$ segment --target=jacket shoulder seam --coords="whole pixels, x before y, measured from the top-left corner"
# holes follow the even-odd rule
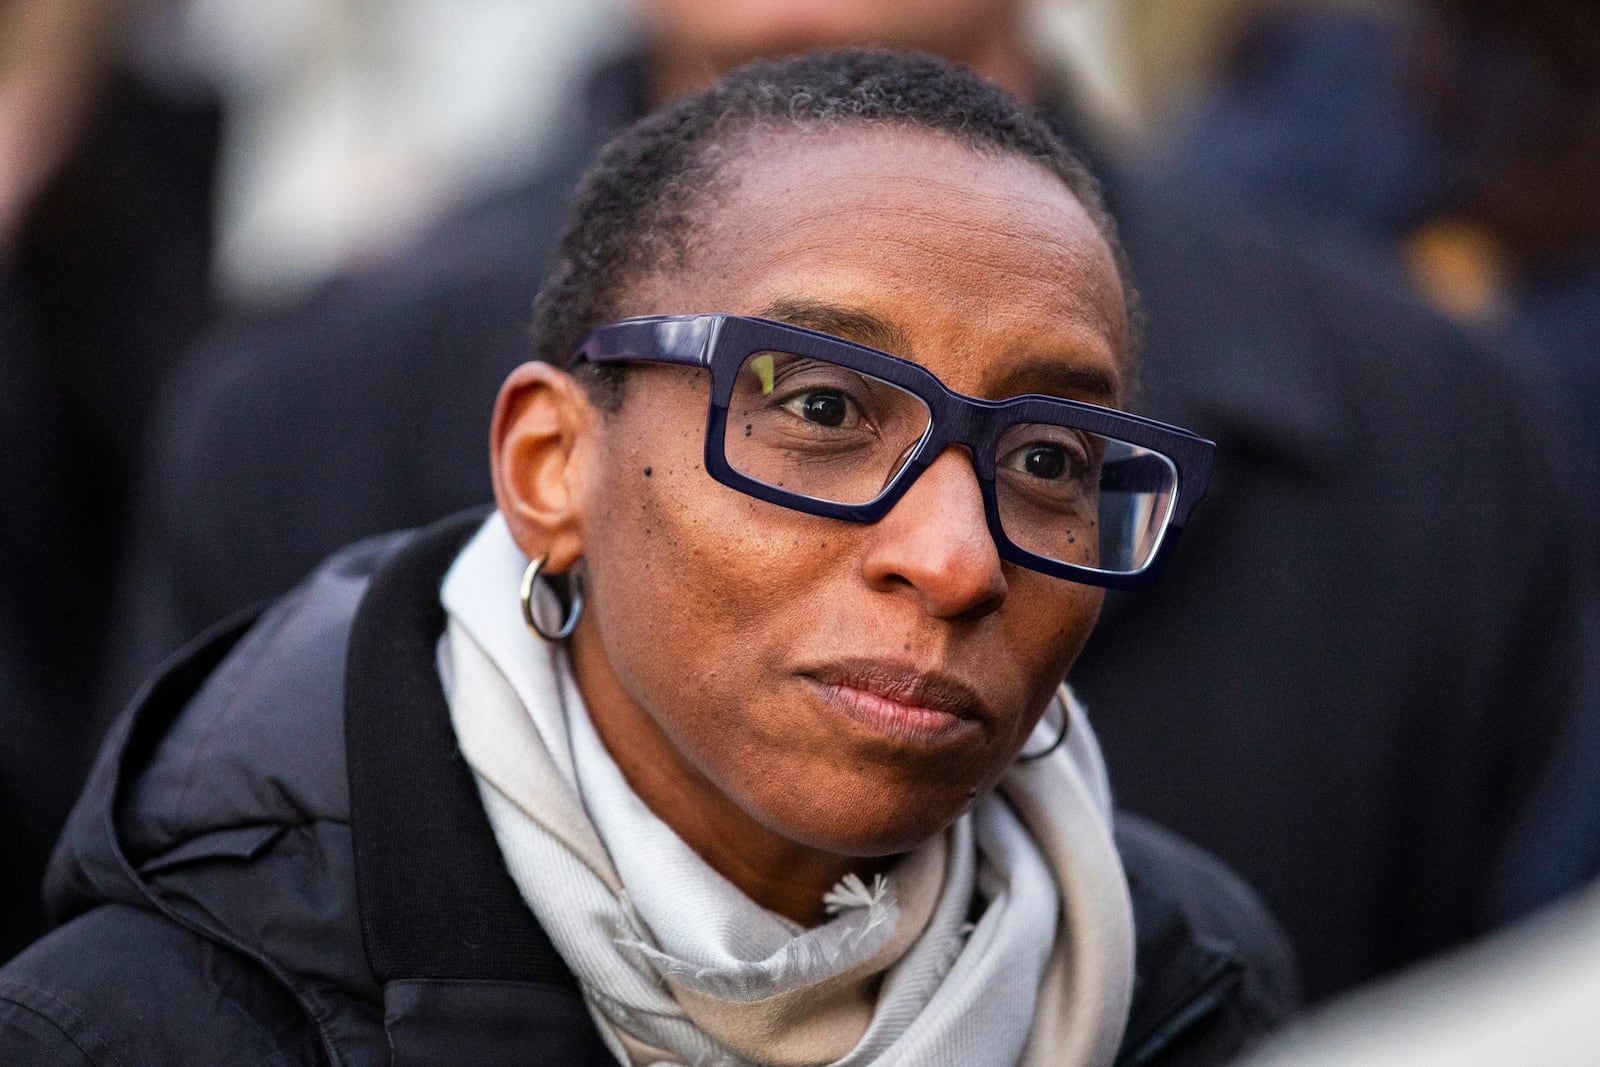
[[[88,1063],[108,1063],[122,1067],[126,1067],[125,1061],[98,1034],[94,1034],[88,1021],[70,1004],[44,989],[12,980],[0,982],[0,1002],[9,1003],[46,1023],[72,1045]],[[104,1052],[104,1058],[97,1058],[79,1037],[91,1036]],[[70,1024],[71,1029],[64,1025],[62,1016]]]

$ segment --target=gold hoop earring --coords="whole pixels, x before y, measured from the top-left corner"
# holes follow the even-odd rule
[[[532,602],[533,594],[540,571],[548,557],[542,556],[530,562],[523,575],[520,587],[520,600],[523,618],[528,628],[543,640],[554,643],[565,641],[573,632],[583,612],[584,602],[580,577],[575,573],[570,580],[572,602],[569,610],[559,629],[553,632],[546,630],[536,619]]]

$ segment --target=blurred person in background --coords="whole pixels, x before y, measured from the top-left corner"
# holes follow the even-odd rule
[[[39,878],[52,841],[70,805],[78,780],[75,722],[45,699],[47,680],[39,669],[39,648],[46,640],[30,610],[45,590],[32,587],[44,571],[44,558],[53,532],[68,527],[59,485],[66,476],[63,451],[54,439],[62,429],[50,416],[52,405],[16,293],[0,277],[0,545],[5,561],[0,573],[0,785],[0,957],[7,956],[43,931],[43,913],[39,898]]]
[[[124,4],[113,0],[0,0],[0,561],[0,658],[6,659],[0,737],[0,959],[9,955],[44,928],[37,883],[43,860],[82,777],[96,735],[89,716],[108,633],[103,611],[127,542],[126,516],[146,418],[163,379],[207,318],[211,180],[220,127],[216,99],[140,68],[124,45],[130,22],[153,18],[163,3]]]
[[[78,788],[99,735],[91,714],[108,628],[103,614],[127,544],[126,511],[148,415],[173,366],[221,304],[251,296],[235,279],[240,261],[283,269],[279,245],[237,251],[240,234],[284,230],[260,204],[286,194],[303,206],[338,201],[339,179],[306,164],[330,140],[327,127],[300,121],[292,105],[311,97],[316,108],[395,133],[392,111],[339,108],[352,86],[376,85],[392,109],[417,109],[381,70],[400,39],[430,17],[465,24],[460,3],[391,5],[360,0],[264,5],[229,0],[0,0],[0,560],[0,656],[6,703],[0,726],[0,960],[43,930],[38,883],[49,847]],[[368,192],[364,201],[420,204],[418,186],[437,174],[419,161],[433,142],[420,149],[337,158],[343,173],[385,171],[387,196]],[[292,125],[314,149],[288,151],[273,135]],[[410,83],[439,81],[438,70],[403,72]],[[327,216],[302,209],[314,238]],[[446,107],[432,119],[435,130],[460,116]],[[486,20],[495,0],[482,0],[474,28]],[[348,30],[345,49],[328,45],[336,30]],[[500,138],[506,153],[517,152],[518,137]],[[310,191],[296,183],[308,171],[317,177]]]
[[[1442,311],[1491,333],[1500,345],[1548,372],[1579,431],[1591,507],[1600,508],[1600,360],[1600,77],[1600,6],[1585,0],[1414,0],[1379,10],[1346,10],[1308,3],[1270,5],[1244,25],[1218,87],[1176,134],[1183,165],[1251,196],[1331,223],[1380,247],[1395,270]]]
[[[1600,330],[1600,7],[1587,0],[1419,0],[1375,10],[1303,3],[1270,5],[1245,22],[1218,86],[1174,135],[1179,165],[1271,210],[1297,212],[1375,250],[1372,261],[1402,287],[1412,287],[1439,309],[1483,334],[1550,386],[1570,424],[1578,506],[1588,517],[1591,551],[1600,559]],[[1600,871],[1600,690],[1592,688],[1507,848],[1494,908],[1510,917],[1552,900]]]
[[[1507,363],[1375,276],[1368,260],[1160,174],[1127,171],[1092,150],[1058,76],[1032,53],[1024,2],[859,3],[639,1],[637,47],[597,70],[550,163],[525,185],[466,209],[392,266],[335,286],[267,323],[241,324],[206,339],[168,396],[153,450],[130,578],[117,601],[118,658],[107,700],[116,706],[157,659],[229,611],[284,590],[333,547],[377,530],[418,524],[488,497],[477,414],[525,353],[528,308],[575,177],[607,134],[745,58],[838,43],[923,47],[962,62],[1042,107],[1096,161],[1142,298],[1146,385],[1137,408],[1217,439],[1216,522],[1193,534],[1166,587],[1135,601],[1113,595],[1072,677],[1096,715],[1124,803],[1179,827],[1241,868],[1285,921],[1301,954],[1311,995],[1323,995],[1482,933],[1493,921],[1488,896],[1509,837],[1570,716],[1591,660],[1579,617],[1596,608],[1570,500],[1573,471],[1548,439],[1545,403]]]

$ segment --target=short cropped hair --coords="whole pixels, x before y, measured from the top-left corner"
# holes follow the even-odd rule
[[[843,49],[752,62],[632,125],[603,148],[576,190],[553,263],[535,299],[533,330],[535,357],[562,366],[588,331],[613,319],[628,288],[663,270],[685,266],[694,248],[698,213],[743,136],[765,129],[870,126],[922,129],[947,136],[978,152],[1016,156],[1034,162],[1059,178],[1080,202],[1116,257],[1126,294],[1132,294],[1119,243],[1094,178],[1037,112],[971,71],[931,55],[884,50]],[[586,387],[604,408],[620,403],[620,364],[582,367]]]

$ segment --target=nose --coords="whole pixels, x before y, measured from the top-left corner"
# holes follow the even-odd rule
[[[862,564],[864,577],[871,587],[886,591],[903,590],[916,597],[925,611],[940,618],[981,617],[1000,608],[1008,589],[997,550],[988,528],[982,495],[969,455],[960,446],[950,446],[928,466],[885,517],[871,527]]]

